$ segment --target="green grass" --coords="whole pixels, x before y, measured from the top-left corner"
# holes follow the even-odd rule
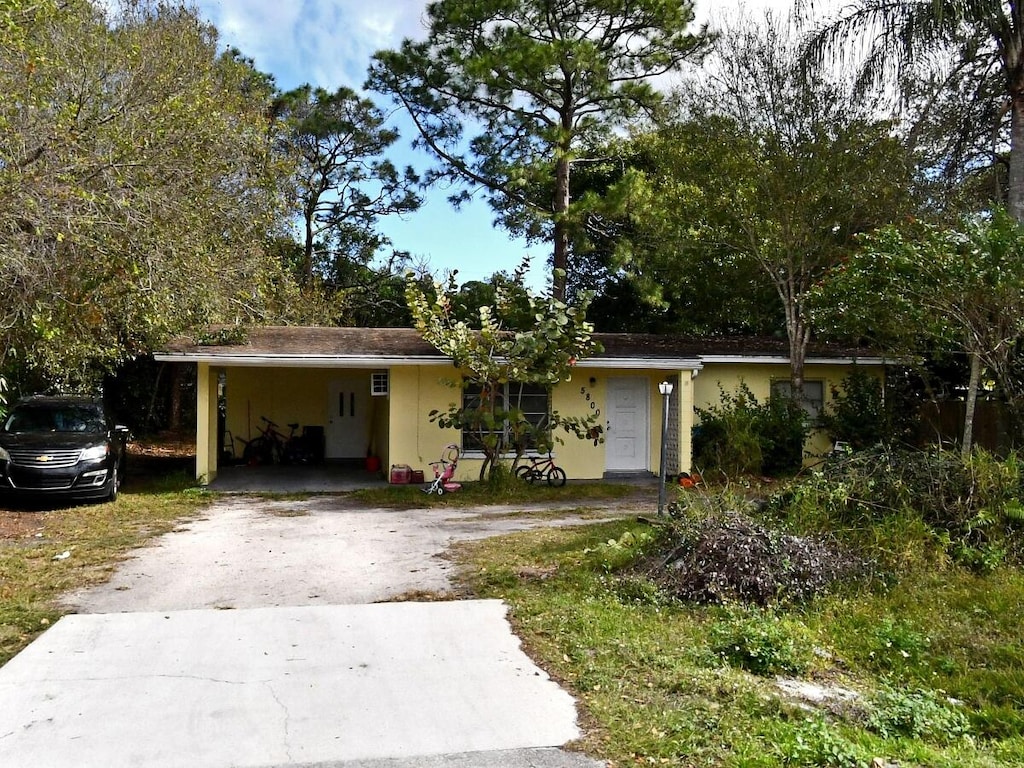
[[[131,550],[140,546],[153,537],[174,529],[180,522],[196,515],[213,497],[197,488],[185,472],[124,488],[117,502],[35,511],[14,512],[24,530],[20,536],[0,540],[0,664],[5,663],[62,615],[56,601],[64,592],[106,581],[120,560]]]
[[[750,609],[690,606],[663,599],[653,587],[614,569],[624,560],[620,551],[649,538],[644,524],[627,521],[578,528],[532,531],[466,545],[458,551],[468,588],[476,595],[508,600],[515,628],[534,658],[581,700],[586,734],[579,747],[618,766],[647,765],[698,766],[871,766],[875,757],[906,766],[1024,766],[1024,655],[1020,638],[1020,619],[1024,605],[1024,574],[1008,566],[982,577],[954,567],[910,573],[889,589],[871,585],[821,599],[803,608],[765,613]],[[790,647],[798,649],[800,678],[850,688],[862,694],[853,704],[809,711],[781,694],[771,673],[761,677],[732,660],[751,658],[787,662]],[[734,638],[723,653],[722,637]]]

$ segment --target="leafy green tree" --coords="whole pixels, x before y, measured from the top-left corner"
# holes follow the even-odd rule
[[[862,92],[899,83],[914,83],[935,75],[937,62],[942,73],[936,79],[936,85],[955,88],[969,97],[963,104],[987,104],[985,125],[991,136],[1000,130],[1003,115],[1009,115],[1007,206],[1013,218],[1024,221],[1024,11],[1019,3],[1000,0],[858,0],[844,7],[838,16],[814,31],[806,46],[807,60],[823,63],[856,59],[857,51],[865,52],[859,61],[858,86]],[[977,129],[978,110],[964,109],[958,112],[956,136],[968,143]],[[800,0],[798,8],[810,8],[813,0]],[[964,71],[972,74],[972,79],[963,80]]]
[[[516,397],[517,385],[539,385],[549,389],[570,377],[575,362],[596,350],[591,324],[585,320],[587,296],[579,307],[570,307],[555,298],[530,295],[522,285],[527,266],[525,261],[509,281],[496,284],[494,302],[478,306],[475,320],[462,319],[457,286],[451,276],[447,284],[435,283],[429,292],[411,272],[407,279],[407,299],[417,328],[428,342],[451,359],[461,375],[460,390],[471,387],[478,395],[468,407],[462,398],[445,412],[434,411],[431,415],[442,427],[453,427],[478,436],[484,458],[480,472],[481,480],[494,472],[504,454],[514,449],[517,462],[529,442],[550,445],[558,428],[582,438],[594,439],[600,433],[595,419],[566,418],[553,411],[542,424],[530,424]],[[528,328],[518,328],[525,299],[534,323]],[[508,385],[512,395],[506,402],[505,391]]]
[[[862,334],[895,351],[910,354],[935,346],[956,350],[969,358],[970,370],[962,448],[965,457],[971,453],[975,404],[985,369],[1004,383],[1004,391],[1014,391],[1013,371],[1024,336],[1024,260],[1024,227],[1001,209],[993,217],[967,219],[955,228],[919,223],[903,228],[890,226],[864,238],[862,246],[844,263],[836,267],[816,290],[820,321],[846,333]]]
[[[788,339],[793,391],[802,391],[805,356],[814,331],[806,302],[811,288],[852,250],[856,236],[915,210],[914,184],[915,166],[887,123],[879,123],[853,108],[842,87],[818,78],[804,78],[793,43],[771,25],[766,30],[747,27],[726,35],[712,63],[714,74],[679,95],[679,121],[633,139],[635,151],[645,158],[604,197],[628,217],[630,237],[618,244],[617,263],[652,286],[670,286],[691,270],[707,282],[709,295],[727,303],[729,289],[738,284],[740,296],[755,297],[746,284],[753,280],[776,295],[775,315],[750,313],[749,327],[767,328],[774,319]],[[701,285],[690,282],[690,301],[701,302]]]
[[[591,152],[601,160],[582,165],[574,175],[578,197],[573,216],[572,268],[567,276],[567,291],[570,298],[585,290],[596,293],[589,313],[598,331],[706,335],[772,334],[784,327],[773,289],[760,278],[756,265],[747,260],[709,255],[692,259],[677,251],[673,264],[668,252],[679,245],[679,237],[662,221],[655,225],[642,212],[648,200],[630,181],[638,172],[651,179],[661,179],[671,174],[676,154],[660,152],[664,145],[646,142],[641,134],[630,139],[617,139]],[[696,166],[702,163],[714,166],[724,159],[729,149],[727,140],[722,147],[694,148],[697,154],[689,160]],[[664,270],[648,255],[665,252]],[[719,170],[713,166],[697,174],[712,178]],[[680,215],[674,223],[685,228],[688,224]],[[671,204],[664,207],[671,216]]]
[[[687,31],[693,17],[691,2],[676,0],[435,0],[426,7],[427,39],[421,42],[405,40],[399,50],[377,52],[370,69],[368,87],[391,96],[408,112],[419,132],[418,144],[426,148],[442,163],[429,178],[457,180],[485,190],[500,222],[509,230],[553,242],[554,296],[563,300],[570,238],[571,170],[582,148],[608,135],[610,131],[658,109],[663,100],[650,79],[679,70],[684,62],[699,55],[706,41],[703,30],[694,35]],[[466,199],[468,191],[452,200]]]
[[[400,171],[382,155],[398,138],[398,132],[384,126],[386,116],[369,100],[344,87],[331,92],[307,84],[279,96],[275,102],[275,115],[280,124],[280,148],[295,161],[295,187],[302,220],[302,250],[295,268],[302,287],[311,287],[315,276],[331,276],[337,279],[349,265],[366,265],[388,241],[375,227],[377,220],[384,215],[409,213],[417,210],[421,201],[413,190],[419,180],[410,166]]]
[[[231,321],[266,315],[283,286],[262,246],[283,221],[278,168],[270,152],[266,116],[271,94],[268,80],[234,52],[218,53],[216,32],[181,4],[151,0],[126,0],[112,9],[82,0],[12,0],[0,8],[0,250],[0,282],[5,300],[0,304],[0,370],[13,362],[44,372],[49,379],[82,386],[95,383],[99,374],[163,341],[170,334],[214,320]]]

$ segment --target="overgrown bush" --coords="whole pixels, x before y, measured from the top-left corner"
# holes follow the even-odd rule
[[[711,650],[730,665],[763,676],[782,674],[800,675],[806,671],[813,657],[813,648],[808,631],[801,623],[781,616],[772,611],[730,606],[723,620],[713,625],[711,631]]]
[[[747,385],[742,383],[736,394],[721,391],[719,405],[697,410],[701,422],[694,432],[693,445],[695,461],[705,474],[717,474],[727,477],[755,474],[781,475],[794,473],[802,467],[804,445],[810,429],[807,414],[796,400],[783,396],[774,396],[760,404]]]
[[[966,460],[959,453],[937,449],[917,450],[878,446],[830,461],[823,472],[801,479],[770,499],[767,507],[793,520],[816,521],[816,527],[852,531],[863,530],[895,520],[919,520],[954,560],[981,570],[991,570],[1020,545],[1021,526],[1018,521],[1024,478],[1019,458],[1012,455],[1004,460],[979,450]]]
[[[653,576],[669,594],[681,600],[699,603],[722,603],[734,601],[762,606],[777,603],[794,603],[807,600],[823,592],[836,582],[859,574],[863,568],[858,561],[825,539],[790,535],[766,527],[737,512],[730,512],[701,519],[677,522],[666,541],[666,554],[651,566]]]
[[[843,381],[840,388],[832,387],[832,399],[820,415],[820,422],[833,441],[842,441],[857,450],[887,441],[892,433],[885,401],[882,381],[856,366]]]
[[[859,768],[870,765],[869,761],[861,756],[856,747],[839,734],[831,723],[820,717],[807,722],[794,730],[790,738],[782,740],[775,746],[782,756],[786,766],[805,766],[809,768]]]
[[[876,694],[871,703],[871,709],[868,719],[868,727],[884,738],[906,737],[931,741],[943,744],[963,738],[969,734],[969,718],[960,707],[932,691],[923,689],[909,690],[885,687]]]

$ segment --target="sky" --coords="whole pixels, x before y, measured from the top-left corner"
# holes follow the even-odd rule
[[[307,83],[333,91],[342,85],[361,91],[372,54],[379,50],[399,47],[404,38],[422,39],[426,33],[422,22],[426,0],[194,0],[201,16],[217,28],[224,46],[234,46],[253,60],[258,70],[272,74],[282,91]],[[539,292],[547,283],[547,260],[550,248],[545,243],[528,244],[493,226],[491,212],[482,198],[454,211],[446,199],[450,191],[436,189],[427,193],[422,209],[402,220],[390,215],[380,225],[397,249],[410,252],[417,261],[424,259],[437,276],[457,268],[459,281],[484,280],[497,270],[513,271],[527,253],[532,257],[528,285]],[[791,0],[697,0],[697,20],[708,18],[712,6],[716,19],[740,7],[749,13],[765,7],[787,8]],[[399,166],[410,164],[421,172],[430,165],[430,158],[409,148],[414,132],[396,116],[396,125],[402,134],[389,156]],[[381,94],[367,94],[382,108],[392,107]]]

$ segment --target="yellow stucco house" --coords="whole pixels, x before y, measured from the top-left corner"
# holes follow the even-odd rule
[[[180,339],[156,354],[156,360],[197,364],[197,478],[207,483],[216,478],[224,441],[256,437],[263,416],[279,425],[299,424],[322,433],[326,460],[358,460],[373,454],[385,469],[394,464],[426,469],[448,443],[464,447],[456,480],[476,479],[480,461],[456,430],[443,430],[428,416],[433,409],[443,411],[462,396],[454,364],[421,338],[416,330],[389,328],[265,327],[251,330],[243,344],[208,345]],[[602,420],[605,440],[599,443],[568,437],[556,449],[557,461],[571,479],[597,479],[618,474],[659,472],[665,401],[669,403],[665,469],[669,475],[691,470],[691,435],[698,409],[718,404],[721,390],[733,391],[743,382],[760,401],[790,378],[786,342],[774,339],[703,339],[637,334],[594,334],[605,351],[578,362],[570,379],[547,393],[539,392],[532,408],[553,409],[566,416],[594,413]],[[806,395],[813,407],[823,407],[854,364],[884,369],[882,358],[856,355],[856,351],[822,347],[810,350],[805,369]],[[674,385],[668,397],[658,390],[663,381]]]

